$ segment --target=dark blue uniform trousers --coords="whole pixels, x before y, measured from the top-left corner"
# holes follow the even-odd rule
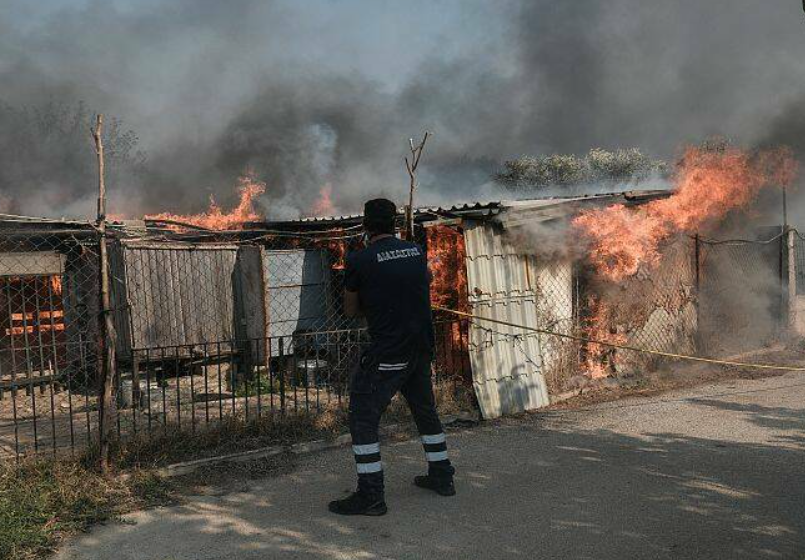
[[[399,390],[408,403],[421,438],[428,463],[429,476],[451,480],[455,470],[449,461],[444,433],[435,405],[431,376],[431,351],[419,349],[411,353],[407,360],[379,360],[371,350],[364,353],[352,375],[350,395],[349,420],[354,453],[358,474],[358,487],[361,492],[382,496],[384,484],[379,442],[379,423],[382,415]]]

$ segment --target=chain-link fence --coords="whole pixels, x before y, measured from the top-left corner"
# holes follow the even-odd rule
[[[345,316],[342,303],[346,251],[356,248],[358,236],[337,229],[315,234],[278,232],[215,236],[130,237],[125,231],[115,231],[109,241],[112,313],[116,334],[115,428],[119,437],[179,429],[195,429],[236,420],[247,421],[274,413],[318,413],[345,406],[351,370],[369,339],[361,321]],[[102,340],[98,322],[100,315],[98,233],[89,225],[72,230],[56,225],[39,232],[27,224],[0,231],[0,454],[11,455],[82,448],[97,443]],[[441,317],[436,324],[437,349],[433,372],[440,383],[458,384],[468,376],[466,323]]]
[[[12,223],[0,229],[0,453],[20,454],[88,442],[97,423],[95,382],[97,378],[99,349],[98,328],[98,237],[91,228],[68,229],[47,224]]]
[[[766,348],[780,340],[788,321],[787,264],[780,234],[761,241],[736,240],[716,241],[683,235],[660,244],[658,263],[641,267],[636,274],[615,282],[599,275],[582,260],[575,261],[564,256],[536,259],[537,267],[529,264],[534,257],[520,256],[515,269],[499,273],[517,279],[521,267],[525,274],[520,281],[507,284],[509,291],[497,298],[515,298],[522,282],[529,283],[528,307],[536,312],[536,316],[515,312],[509,321],[524,325],[526,329],[478,323],[473,326],[483,334],[479,339],[484,346],[472,346],[471,351],[482,351],[497,344],[507,344],[522,353],[521,364],[531,364],[540,370],[552,395],[586,386],[590,379],[609,377],[637,377],[667,361],[660,353],[731,357],[744,352]],[[528,327],[548,331],[567,337],[529,331]],[[611,345],[643,349],[650,352],[636,352]]]
[[[780,337],[781,330],[786,324],[787,277],[785,253],[785,236],[777,235],[766,241],[736,240],[717,241],[700,239],[698,246],[699,261],[698,276],[698,312],[699,320],[698,339],[700,352],[714,356],[726,356],[768,346]]]
[[[235,419],[246,421],[276,413],[320,413],[346,406],[349,373],[369,339],[361,323],[345,315],[343,308],[344,258],[358,244],[356,229],[333,228],[318,232],[245,232],[235,235],[133,237],[125,231],[115,231],[108,247],[117,362],[115,428],[120,438],[179,429],[199,430]],[[468,294],[464,237],[459,226],[424,227],[419,241],[427,247],[433,280],[433,302],[447,308],[468,312],[470,299],[489,297],[518,309],[530,304],[531,326],[554,332],[632,345],[654,350],[724,356],[774,341],[785,322],[786,298],[784,247],[780,236],[764,242],[700,240],[683,236],[664,245],[659,266],[645,269],[620,284],[602,285],[582,264],[566,257],[527,256],[489,268],[516,266],[516,270],[500,270],[496,289],[507,293]],[[101,352],[98,235],[90,225],[17,222],[4,222],[0,228],[0,454],[11,455],[82,448],[97,441]],[[440,383],[466,383],[471,380],[470,353],[479,351],[478,343],[512,345],[512,363],[534,363],[544,376],[552,394],[563,390],[578,376],[618,375],[650,366],[653,358],[544,334],[490,330],[481,342],[471,340],[469,323],[437,311],[435,373]],[[798,240],[795,264],[805,259]]]

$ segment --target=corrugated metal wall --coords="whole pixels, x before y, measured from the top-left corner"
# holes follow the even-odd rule
[[[472,313],[521,325],[566,330],[571,327],[573,314],[573,277],[571,263],[553,259],[542,261],[534,256],[525,255],[509,242],[500,229],[488,223],[468,222],[465,228],[469,300]],[[516,328],[480,322],[470,328],[470,353],[475,391],[484,417],[489,418],[535,409],[550,404],[543,372],[557,356],[542,335]],[[563,323],[561,317],[570,319]]]

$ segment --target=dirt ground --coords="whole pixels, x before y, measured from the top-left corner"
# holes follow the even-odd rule
[[[677,360],[665,360],[659,366],[636,375],[585,382],[577,389],[563,394],[561,399],[549,407],[556,410],[575,408],[592,404],[615,401],[627,397],[650,397],[674,390],[694,387],[720,381],[736,379],[752,380],[777,377],[786,374],[786,370],[762,369]],[[778,346],[732,355],[723,359],[738,362],[788,366],[805,368],[805,347],[798,345]]]

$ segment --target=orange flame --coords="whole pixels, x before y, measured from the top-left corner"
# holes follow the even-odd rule
[[[428,266],[432,276],[431,287],[431,304],[464,312],[468,312],[468,286],[465,260],[466,254],[463,233],[442,224],[426,228]],[[453,375],[465,376],[469,374],[469,361],[467,355],[469,342],[467,324],[455,320],[437,327],[437,362]]]
[[[464,239],[462,233],[447,226],[438,225],[426,228],[428,265],[432,276],[431,289],[431,304],[463,311],[467,310],[468,302]]]
[[[62,277],[54,275],[50,277],[51,286],[52,292],[56,295],[62,295]]]
[[[146,215],[145,219],[172,221],[213,230],[227,230],[240,229],[245,222],[260,220],[262,217],[254,208],[255,199],[265,192],[265,183],[258,181],[251,173],[238,178],[239,184],[237,188],[240,194],[240,199],[238,204],[232,211],[225,213],[211,195],[209,209],[204,213],[189,215],[181,215],[169,213],[162,213],[154,215]],[[170,225],[169,228],[176,230],[184,229],[179,225]]]
[[[626,344],[627,336],[617,330],[616,323],[613,319],[612,308],[598,297],[590,296],[587,302],[587,310],[590,315],[583,327],[584,335],[592,340],[614,344]],[[586,366],[585,374],[593,379],[599,379],[607,377],[614,372],[618,361],[618,356],[614,348],[590,342],[586,345],[584,362]]]
[[[335,210],[332,198],[332,187],[330,183],[326,183],[320,190],[319,196],[314,203],[312,211],[312,216],[330,216],[335,214]]]
[[[331,266],[332,270],[344,270],[346,267],[346,241],[342,239],[331,239],[325,243],[334,258],[334,262]],[[343,230],[335,230],[334,233],[343,234]]]
[[[658,247],[661,242],[677,233],[692,233],[713,226],[731,211],[745,207],[753,201],[761,190],[772,185],[789,185],[796,174],[797,166],[788,150],[779,150],[751,155],[743,151],[731,148],[721,152],[710,152],[691,147],[686,152],[675,175],[676,188],[674,194],[665,199],[653,201],[636,210],[630,209],[621,204],[584,212],[573,220],[573,225],[579,229],[589,242],[589,257],[597,272],[605,279],[616,282],[635,274],[643,266],[654,266],[660,258]]]

